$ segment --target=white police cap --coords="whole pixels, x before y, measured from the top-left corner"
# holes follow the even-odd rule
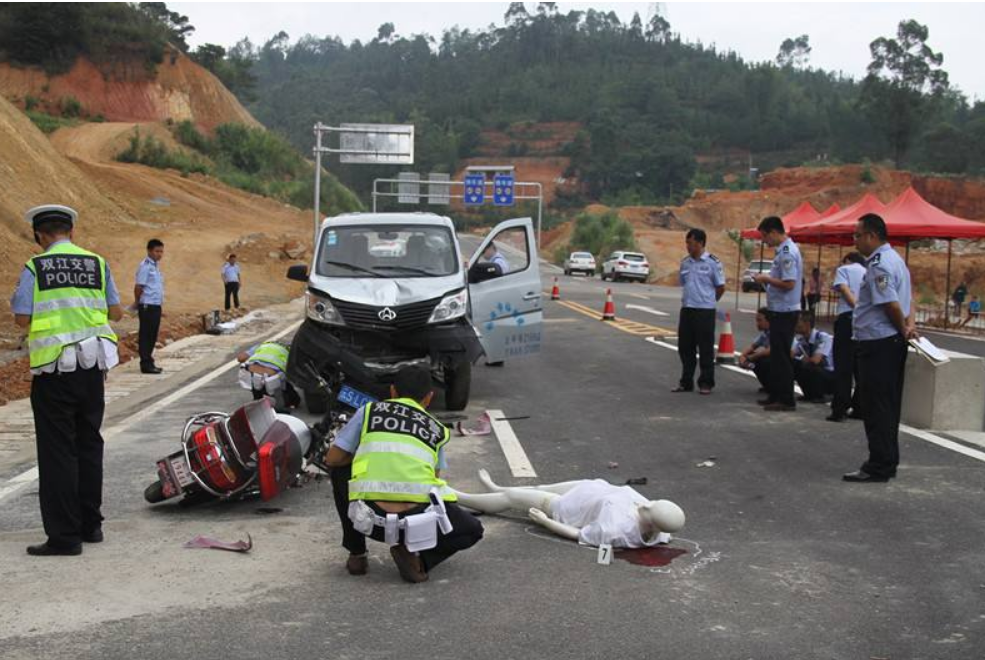
[[[73,209],[67,206],[54,204],[33,207],[25,213],[25,220],[35,226],[41,222],[54,219],[69,222],[73,227],[77,221],[78,217],[78,213]]]

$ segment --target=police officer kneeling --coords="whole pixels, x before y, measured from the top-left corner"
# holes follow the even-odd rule
[[[425,411],[433,396],[430,371],[423,367],[408,367],[399,372],[391,389],[391,399],[365,405],[339,433],[326,458],[327,465],[337,468],[351,464],[351,479],[348,485],[348,520],[343,519],[343,527],[348,533],[348,522],[359,533],[389,545],[391,555],[403,579],[413,583],[426,581],[430,570],[457,552],[469,548],[482,538],[483,528],[478,519],[456,505],[457,497],[439,477],[443,461],[443,448],[450,438],[449,430]],[[347,567],[351,574],[365,574],[368,563],[365,558],[351,555]]]
[[[103,442],[100,432],[104,410],[104,372],[118,363],[116,337],[107,321],[123,318],[119,295],[105,259],[70,242],[77,213],[66,206],[48,205],[29,209],[25,218],[32,223],[36,241],[45,251],[27,262],[10,305],[18,325],[27,328],[32,379],[31,400],[35,423],[40,489],[40,505],[47,542],[26,548],[30,555],[79,555],[82,551],[82,542],[98,543],[103,540],[101,514]]]

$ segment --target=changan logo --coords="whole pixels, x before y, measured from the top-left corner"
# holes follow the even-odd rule
[[[394,320],[397,315],[395,311],[388,307],[382,309],[378,314],[379,319],[385,322],[390,322]]]

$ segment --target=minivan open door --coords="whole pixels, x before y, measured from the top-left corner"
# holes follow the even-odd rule
[[[543,320],[542,307],[542,294],[538,256],[532,219],[528,218],[517,218],[500,223],[487,235],[470,261],[469,287],[473,324],[478,332],[488,363],[494,363],[539,352]],[[483,255],[490,246],[496,250],[489,255]],[[483,275],[477,277],[476,268],[486,270]],[[497,264],[500,268],[490,268],[490,264]]]

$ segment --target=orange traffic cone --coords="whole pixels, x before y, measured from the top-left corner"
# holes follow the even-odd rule
[[[718,343],[718,350],[716,360],[717,363],[732,364],[736,364],[734,339],[731,326],[730,318],[730,314],[726,312],[724,324]]]
[[[560,293],[558,281],[558,277],[555,277],[553,286],[551,294],[551,300],[560,300]]]
[[[615,308],[611,290],[611,288],[606,290],[606,299],[601,320],[606,321],[614,321],[616,317],[615,314]]]

